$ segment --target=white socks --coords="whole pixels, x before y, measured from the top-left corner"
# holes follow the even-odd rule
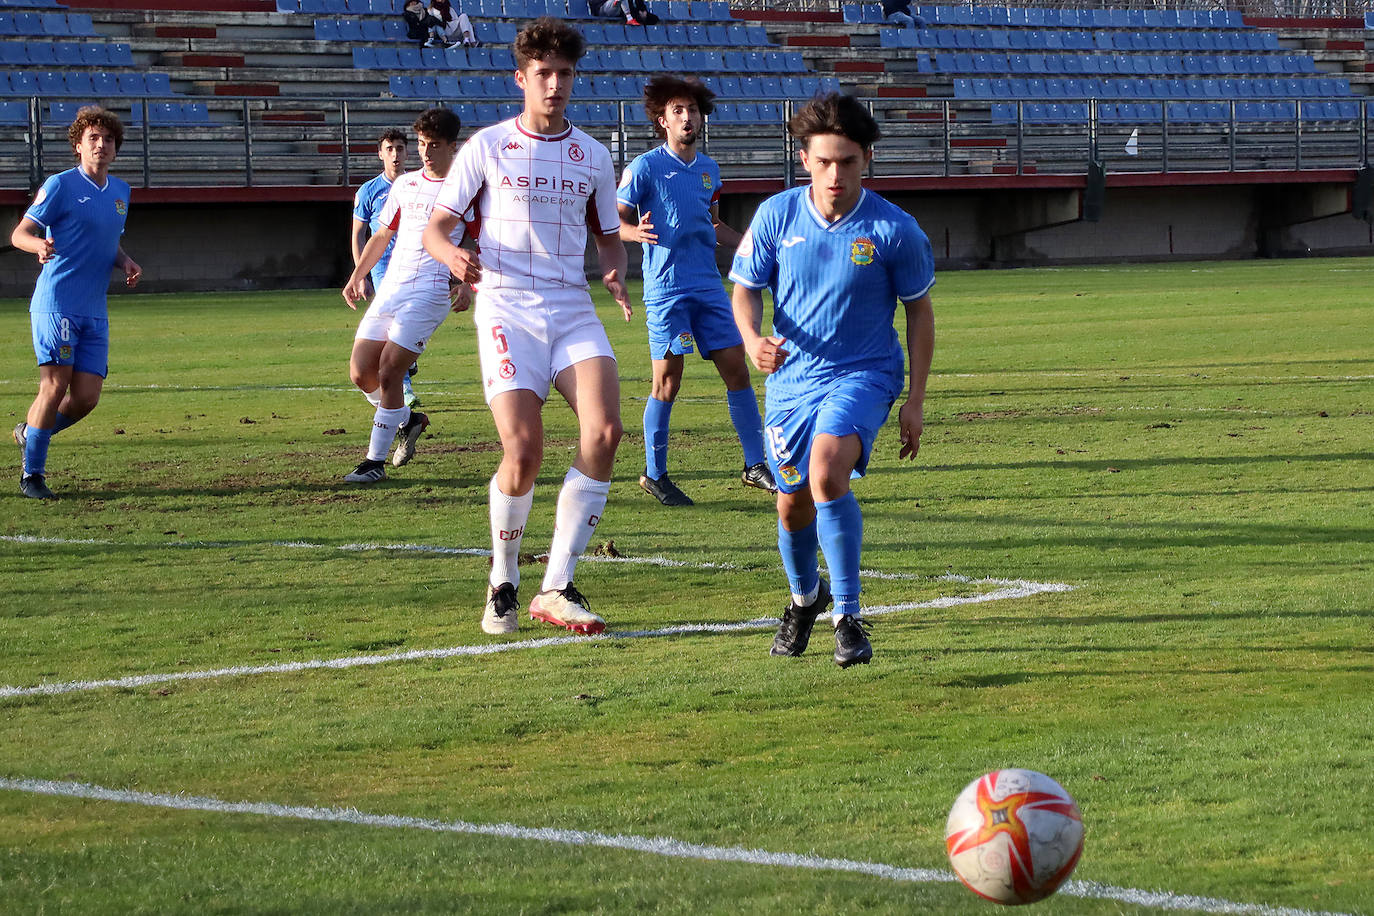
[[[547,568],[540,590],[562,589],[572,581],[577,560],[585,550],[594,532],[606,505],[611,482],[594,480],[572,467],[566,476],[559,494],[553,535]]]
[[[381,390],[379,386],[376,390],[369,392],[364,392],[365,399],[375,408],[380,408],[381,404]]]
[[[518,588],[519,582],[518,556],[523,533],[533,500],[533,487],[522,496],[509,496],[499,489],[495,475],[489,483],[489,510],[492,545],[492,565],[489,578],[491,586],[496,587],[507,582]]]
[[[375,413],[367,457],[373,461],[385,461],[399,427],[407,421],[411,412],[409,407],[390,409],[378,407]]]

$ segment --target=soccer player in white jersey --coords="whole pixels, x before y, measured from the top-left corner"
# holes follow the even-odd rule
[[[778,545],[792,594],[771,648],[772,655],[799,656],[806,649],[814,621],[834,597],[835,661],[842,667],[871,661],[872,650],[859,609],[859,576],[863,518],[849,481],[865,472],[875,437],[907,381],[908,393],[898,412],[900,458],[915,458],[923,425],[923,404],[934,343],[933,309],[929,292],[934,283],[931,244],[913,217],[861,185],[880,128],[862,104],[852,97],[830,92],[809,102],[788,122],[811,185],[786,191],[764,200],[741,242],[731,270],[734,313],[752,362],[768,375],[764,425],[767,445],[778,486]],[[774,305],[772,335],[761,335],[762,288],[771,289]],[[897,301],[904,305],[908,357],[905,378],[902,346],[893,327]],[[819,577],[817,550],[823,551],[831,577],[830,587]]]
[[[644,302],[652,368],[652,389],[644,410],[645,468],[639,486],[667,507],[693,504],[667,475],[669,418],[683,378],[684,356],[699,347],[703,358],[712,360],[727,390],[727,409],[744,452],[743,484],[776,493],[776,487],[763,454],[762,422],[745,359],[744,348],[715,261],[717,244],[734,250],[740,234],[719,220],[720,175],[717,163],[696,147],[705,119],[713,110],[714,93],[698,80],[663,74],[651,78],[644,89],[645,112],[665,143],[635,158],[624,171],[618,190],[622,239],[643,245]]]
[[[380,227],[367,243],[341,295],[350,308],[365,298],[369,272],[395,238],[386,273],[358,327],[350,362],[350,377],[376,408],[366,459],[343,479],[351,483],[375,483],[386,478],[385,461],[393,441],[400,437],[392,461],[399,468],[413,457],[418,440],[428,425],[428,416],[405,406],[402,381],[450,310],[463,311],[469,306],[466,286],[451,297],[448,268],[431,258],[420,242],[440,188],[457,152],[461,120],[447,108],[430,108],[414,122],[423,168],[397,177],[380,214]],[[453,229],[461,243],[464,227],[460,224]]]
[[[360,261],[367,239],[381,227],[380,215],[393,183],[404,171],[407,154],[407,141],[404,132],[396,128],[387,128],[378,139],[378,157],[383,165],[383,171],[360,186],[355,195],[349,236],[352,258],[355,265]],[[381,285],[394,243],[390,244],[369,273],[370,286],[369,297]],[[419,368],[413,364],[403,381],[404,404],[412,408],[420,406],[411,383],[411,377]]]
[[[543,455],[542,409],[552,386],[576,411],[580,445],[559,493],[552,541],[542,587],[529,604],[530,617],[581,633],[600,633],[606,626],[573,583],[574,570],[604,511],[617,447],[622,434],[616,361],[588,290],[584,260],[588,228],[594,237],[604,284],[629,320],[632,313],[623,281],[627,257],[619,235],[614,168],[608,149],[565,119],[576,67],[586,48],[581,34],[556,18],[542,17],[525,26],[515,39],[516,81],[525,96],[522,114],[479,131],[465,142],[441,191],[423,241],[431,254],[463,280],[480,270],[474,314],[485,394],[504,453],[489,488],[493,559],[482,626],[487,633],[510,633],[518,627],[518,553]],[[479,259],[453,244],[450,233],[471,206],[479,223]]]
[[[51,437],[81,420],[97,406],[108,369],[109,327],[106,296],[112,269],[121,270],[129,289],[138,284],[142,269],[120,246],[130,200],[130,185],[108,173],[123,139],[123,127],[115,115],[97,106],[81,107],[67,135],[78,166],[49,177],[12,233],[11,245],[34,255],[42,266],[30,305],[33,344],[39,371],[38,392],[25,418],[12,433],[24,456],[20,488],[26,498],[55,499],[45,480],[48,449]]]

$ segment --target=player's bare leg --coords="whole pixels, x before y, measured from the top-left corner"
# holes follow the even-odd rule
[[[615,361],[608,357],[596,357],[579,362],[559,373],[554,385],[566,399],[579,419],[579,448],[560,491],[548,564],[540,592],[530,603],[530,616],[580,633],[595,634],[605,630],[604,620],[590,611],[588,602],[572,583],[577,561],[586,548],[603,513],[609,491],[615,453],[623,434],[619,408],[619,383]]]

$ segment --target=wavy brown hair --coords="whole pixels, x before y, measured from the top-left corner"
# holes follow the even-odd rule
[[[517,68],[523,71],[531,60],[543,60],[551,56],[561,57],[576,64],[585,54],[585,39],[581,33],[561,20],[550,16],[544,16],[530,22],[517,34],[513,47]]]
[[[69,142],[75,155],[82,138],[87,129],[94,127],[106,130],[114,137],[116,152],[122,147],[124,131],[121,121],[115,114],[97,105],[80,107],[68,131]]]
[[[811,137],[823,134],[842,135],[868,151],[882,135],[878,124],[864,105],[854,97],[836,92],[829,92],[815,97],[795,113],[788,123],[789,132],[806,147]]]
[[[684,98],[693,100],[703,115],[710,115],[715,109],[714,103],[715,93],[694,77],[683,78],[668,74],[660,74],[652,78],[645,86],[643,93],[645,111],[658,136],[662,138],[666,137],[666,131],[659,123],[659,118],[663,117],[668,104],[675,99]]]

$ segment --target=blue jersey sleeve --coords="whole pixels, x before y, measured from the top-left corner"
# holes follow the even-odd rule
[[[366,184],[358,189],[354,198],[352,214],[353,218],[361,222],[366,223],[370,222],[371,216],[369,209],[369,202],[365,197]]]
[[[776,206],[768,206],[777,198],[772,198],[760,206],[739,244],[729,274],[730,279],[750,289],[762,289],[772,282],[777,267],[776,246],[778,219]]]
[[[44,182],[34,200],[26,212],[24,216],[48,230],[63,217],[66,211],[66,196],[62,191],[63,186],[59,175],[52,175]]]
[[[927,294],[935,283],[932,248],[928,238],[913,219],[902,224],[896,240],[895,256],[890,267],[890,275],[893,289],[900,300],[910,302],[918,299]]]
[[[617,203],[640,210],[646,194],[651,185],[644,162],[643,156],[635,158],[625,169],[617,190]]]

